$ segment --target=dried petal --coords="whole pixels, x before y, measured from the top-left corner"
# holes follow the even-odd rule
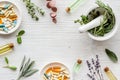
[[[51,0],[53,1],[50,1],[49,5],[52,7],[55,7],[55,1]]]
[[[48,7],[46,8],[51,8],[50,3],[49,1],[46,6]]]
[[[54,18],[57,16],[56,13],[50,13],[50,15],[53,19]]]
[[[57,8],[55,7],[53,7],[51,8],[53,12],[57,12]]]
[[[57,23],[57,22],[56,18],[54,18],[51,20],[55,23]]]

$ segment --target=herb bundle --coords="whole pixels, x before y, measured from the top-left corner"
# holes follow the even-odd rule
[[[17,43],[20,44],[22,43],[22,39],[21,36],[26,32],[24,30],[20,30],[17,36]]]
[[[98,26],[92,29],[91,29],[87,31],[95,36],[104,36],[105,34],[110,32],[113,28],[115,24],[115,16],[110,6],[109,8],[109,5],[105,5],[105,4],[98,0],[97,0],[96,4],[100,7],[98,7],[89,12],[90,13],[86,16],[87,15],[83,15],[80,17],[82,18],[74,21],[76,23],[80,23],[82,25],[83,24],[87,24],[88,23],[97,17],[101,15],[103,15],[103,21],[100,22],[102,23]]]
[[[19,72],[19,77],[16,79],[19,80],[24,77],[28,77],[32,75],[38,71],[38,69],[33,69],[33,64],[34,66],[35,61],[31,61],[30,57],[27,61],[25,55],[24,57],[21,64]]]
[[[4,66],[4,68],[7,68],[12,70],[16,70],[18,68],[15,66],[11,66],[9,65],[9,61],[7,57],[5,57],[5,61],[7,65],[8,66]]]
[[[31,15],[31,18],[37,21],[39,20],[39,16],[38,18],[37,13],[41,14],[42,15],[46,14],[45,13],[42,8],[39,8],[38,6],[31,2],[31,0],[23,0],[23,1],[25,4],[29,14]]]
[[[100,64],[98,55],[96,55],[96,60],[92,58],[91,62],[90,63],[87,59],[86,63],[87,61],[88,70],[89,68],[89,73],[87,73],[88,77],[92,80],[104,80],[101,68],[101,65]]]

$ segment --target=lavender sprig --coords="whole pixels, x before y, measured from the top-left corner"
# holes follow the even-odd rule
[[[88,72],[87,75],[91,80],[104,80],[102,72],[100,63],[99,58],[98,54],[97,56],[96,54],[96,59],[94,59],[92,58],[90,63],[88,60],[86,62],[89,70],[89,74]]]

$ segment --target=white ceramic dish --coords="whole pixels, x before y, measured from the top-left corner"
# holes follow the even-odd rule
[[[68,80],[71,80],[70,71],[69,70],[64,64],[56,62],[52,62],[54,63],[47,64],[41,71],[41,75],[40,73],[41,79],[39,80],[44,80],[43,77],[46,70],[51,67],[58,66],[62,67],[63,68],[67,71],[70,77],[70,79]]]
[[[117,31],[117,30],[119,26],[119,24],[118,20],[119,22],[118,17],[120,17],[115,14],[117,13],[114,13],[115,15],[116,22],[115,25],[111,31],[103,36],[95,36],[88,32],[87,32],[89,37],[94,40],[100,41],[104,41],[109,39],[114,36]],[[90,11],[88,11],[88,13],[92,10],[97,7],[96,5],[94,8],[90,9]],[[112,11],[114,12],[114,10]]]
[[[13,5],[13,9],[14,9],[18,17],[17,19],[17,23],[15,27],[8,31],[9,32],[0,31],[0,34],[10,34],[17,30],[19,27],[21,23],[22,18],[21,11],[21,10],[18,3],[15,2],[17,1],[11,0],[0,0],[0,5],[5,4],[12,4]]]

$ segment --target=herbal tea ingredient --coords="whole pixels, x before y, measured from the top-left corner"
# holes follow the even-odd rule
[[[3,31],[7,33],[9,31],[15,27],[17,23],[17,15],[12,4],[2,4],[4,5],[0,5],[0,31]]]
[[[73,67],[73,72],[77,73],[78,71],[79,73],[80,67],[81,63],[82,65],[82,60],[78,59],[77,62],[76,61]]]
[[[87,76],[92,80],[104,80],[102,72],[100,63],[99,58],[98,54],[97,56],[96,54],[96,59],[94,59],[92,58],[90,63],[87,59],[86,63],[87,61],[88,70],[89,68],[89,73],[87,73]]]
[[[51,17],[53,22],[56,23],[57,23],[57,18],[56,20],[57,12],[57,8],[55,4],[56,4],[56,1],[54,0],[46,0],[47,2],[47,4],[46,5],[49,10],[50,8],[52,12],[50,13],[50,17]]]
[[[17,80],[19,80],[24,77],[25,78],[31,76],[37,72],[39,70],[37,69],[33,69],[33,67],[35,63],[35,61],[33,61],[29,58],[30,59],[26,59],[25,55],[23,59],[24,60],[22,60],[19,72],[19,76],[18,76]]]
[[[18,68],[15,66],[11,66],[9,65],[9,61],[7,57],[5,57],[5,61],[7,65],[8,66],[4,66],[4,68],[7,68],[12,70],[16,70]]]
[[[18,34],[17,35],[17,43],[20,44],[22,43],[22,39],[21,36],[26,33],[25,32],[24,30],[20,30]]]
[[[109,5],[105,5],[105,4],[98,0],[96,1],[98,2],[96,2],[99,7],[96,8],[89,12],[90,13],[86,16],[87,15],[82,15],[81,17],[81,21],[80,19],[73,21],[76,23],[80,23],[82,25],[83,24],[87,24],[88,23],[97,17],[101,15],[103,15],[103,22],[102,20],[100,26],[97,27],[92,29],[88,30],[88,32],[95,36],[103,36],[108,33],[112,30],[115,24],[115,16],[110,6],[109,8]]]
[[[7,53],[13,50],[14,44],[13,43],[9,43],[7,44],[6,44],[2,46],[0,46],[0,55]]]
[[[118,58],[115,53],[109,50],[110,49],[105,49],[105,51],[109,58],[114,62],[118,62]]]
[[[31,2],[31,0],[22,0],[25,4],[28,11],[28,14],[30,14],[32,19],[33,19],[37,21],[39,20],[39,18],[37,14],[38,13],[42,15],[46,14],[45,13],[42,8],[39,8],[38,6]]]
[[[118,80],[114,75],[111,70],[107,67],[106,68],[105,66],[104,71],[108,77],[109,79],[110,80]]]

